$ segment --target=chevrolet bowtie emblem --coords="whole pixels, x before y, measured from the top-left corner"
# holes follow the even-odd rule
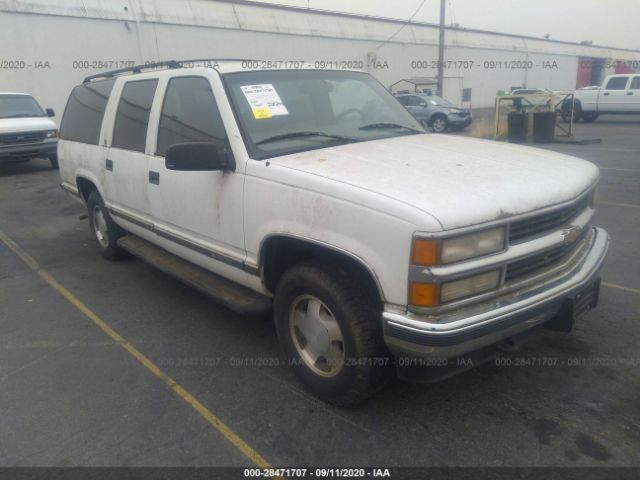
[[[571,226],[563,230],[561,234],[563,238],[563,242],[565,245],[569,245],[575,242],[580,236],[583,230],[582,226],[575,225],[571,225]]]

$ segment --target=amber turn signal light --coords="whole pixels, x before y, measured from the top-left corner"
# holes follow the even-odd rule
[[[435,240],[419,239],[414,239],[412,249],[412,264],[417,265],[435,265],[439,263],[438,258],[438,244]]]
[[[410,282],[410,290],[409,301],[410,305],[424,307],[430,307],[438,304],[439,293],[437,284]]]

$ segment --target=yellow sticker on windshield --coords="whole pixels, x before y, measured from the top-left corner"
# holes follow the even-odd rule
[[[267,119],[272,117],[271,110],[267,107],[260,107],[258,108],[252,108],[252,112],[256,120],[257,119]]]

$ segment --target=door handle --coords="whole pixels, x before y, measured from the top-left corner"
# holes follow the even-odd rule
[[[632,95],[635,93],[633,92],[627,92],[626,95]]]
[[[106,159],[105,166],[106,170],[111,171],[113,171],[113,160],[109,159]]]
[[[159,172],[153,171],[149,171],[148,173],[148,177],[149,183],[157,185],[159,185],[159,179],[160,177]]]
[[[608,96],[611,94],[608,92],[604,92],[603,94],[604,96]]]

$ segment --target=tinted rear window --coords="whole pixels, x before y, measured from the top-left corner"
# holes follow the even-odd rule
[[[67,103],[61,124],[60,135],[62,139],[97,145],[98,144],[105,108],[115,80],[110,79],[102,81],[83,84],[74,88]]]
[[[151,80],[132,81],[125,84],[120,98],[115,121],[112,144],[113,147],[144,152],[145,148],[148,122],[151,108],[158,81],[155,79]]]

